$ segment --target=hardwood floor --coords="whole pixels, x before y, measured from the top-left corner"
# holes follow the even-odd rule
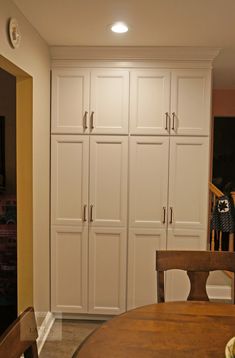
[[[54,323],[40,354],[40,358],[71,358],[73,353],[85,338],[94,330],[102,324],[102,321],[93,321],[63,320],[63,321],[58,319]]]

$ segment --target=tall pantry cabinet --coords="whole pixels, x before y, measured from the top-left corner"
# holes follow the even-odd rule
[[[51,177],[51,303],[53,312],[105,314],[118,314],[128,309],[156,301],[155,250],[160,249],[206,249],[207,243],[208,171],[210,118],[211,68],[184,68],[180,66],[142,66],[136,62],[128,66],[124,63],[106,64],[106,68],[100,65],[89,68],[64,64],[55,65],[52,71]],[[169,299],[180,299],[182,294],[187,288],[187,284],[177,272],[167,276]]]
[[[124,311],[126,306],[126,258],[127,236],[127,204],[128,140],[127,135],[122,135],[128,133],[128,109],[129,73],[125,70],[79,70],[63,69],[52,71],[52,128],[51,151],[51,222],[52,226],[51,235],[51,277],[52,287],[51,294],[52,310],[57,311],[79,313],[86,313],[117,314]]]

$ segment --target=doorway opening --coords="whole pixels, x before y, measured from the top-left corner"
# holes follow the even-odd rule
[[[229,194],[230,192],[235,190],[235,144],[234,146],[235,138],[235,117],[214,117],[214,128],[213,161],[213,174],[212,178],[213,184],[217,186],[223,193]]]
[[[2,56],[0,54],[0,73],[10,79],[14,82],[14,94],[7,93],[6,86],[1,83],[0,90],[0,114],[2,122],[5,122],[1,126],[3,133],[1,136],[5,143],[0,145],[1,151],[0,177],[1,183],[1,195],[3,206],[1,219],[3,225],[15,225],[15,234],[11,231],[11,236],[7,244],[13,250],[14,245],[16,250],[15,269],[14,266],[14,260],[9,258],[9,254],[2,255],[0,265],[4,264],[6,257],[11,261],[6,261],[5,270],[7,275],[12,274],[14,269],[16,281],[14,288],[16,291],[16,296],[14,316],[20,313],[29,306],[33,306],[33,190],[32,179],[33,175],[32,154],[32,112],[33,84],[31,76]],[[5,113],[7,102],[12,95],[12,109],[9,105],[9,111]],[[11,109],[14,114],[14,121],[9,120]],[[7,314],[8,323],[10,323],[11,315]],[[15,243],[12,238],[15,235]],[[0,246],[2,241],[0,236]]]

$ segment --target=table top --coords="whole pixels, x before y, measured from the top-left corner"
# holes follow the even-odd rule
[[[155,304],[141,307],[127,312],[104,323],[87,338],[74,354],[73,358],[114,358],[118,357],[127,358],[171,357],[204,358],[208,357],[219,358],[223,358],[225,354],[225,347],[227,343],[235,334],[235,305],[218,303],[188,301],[186,302],[171,302]]]

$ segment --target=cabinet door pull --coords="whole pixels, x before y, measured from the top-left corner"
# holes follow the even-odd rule
[[[176,115],[175,112],[172,112],[172,130],[175,130],[175,119]]]
[[[167,111],[165,114],[165,121],[166,119],[165,126],[165,130],[168,130],[168,122],[169,114]]]
[[[169,223],[172,224],[173,222],[173,207],[170,207],[170,219]]]
[[[90,205],[90,222],[93,222],[93,205]]]
[[[83,118],[83,127],[85,131],[88,127],[87,124],[87,117],[88,113],[86,110]]]
[[[83,221],[86,222],[87,220],[86,214],[87,206],[88,205],[84,205],[83,210]]]
[[[163,224],[167,223],[166,222],[166,207],[163,207]]]
[[[94,111],[91,112],[90,121],[90,128],[91,130],[94,129]]]

